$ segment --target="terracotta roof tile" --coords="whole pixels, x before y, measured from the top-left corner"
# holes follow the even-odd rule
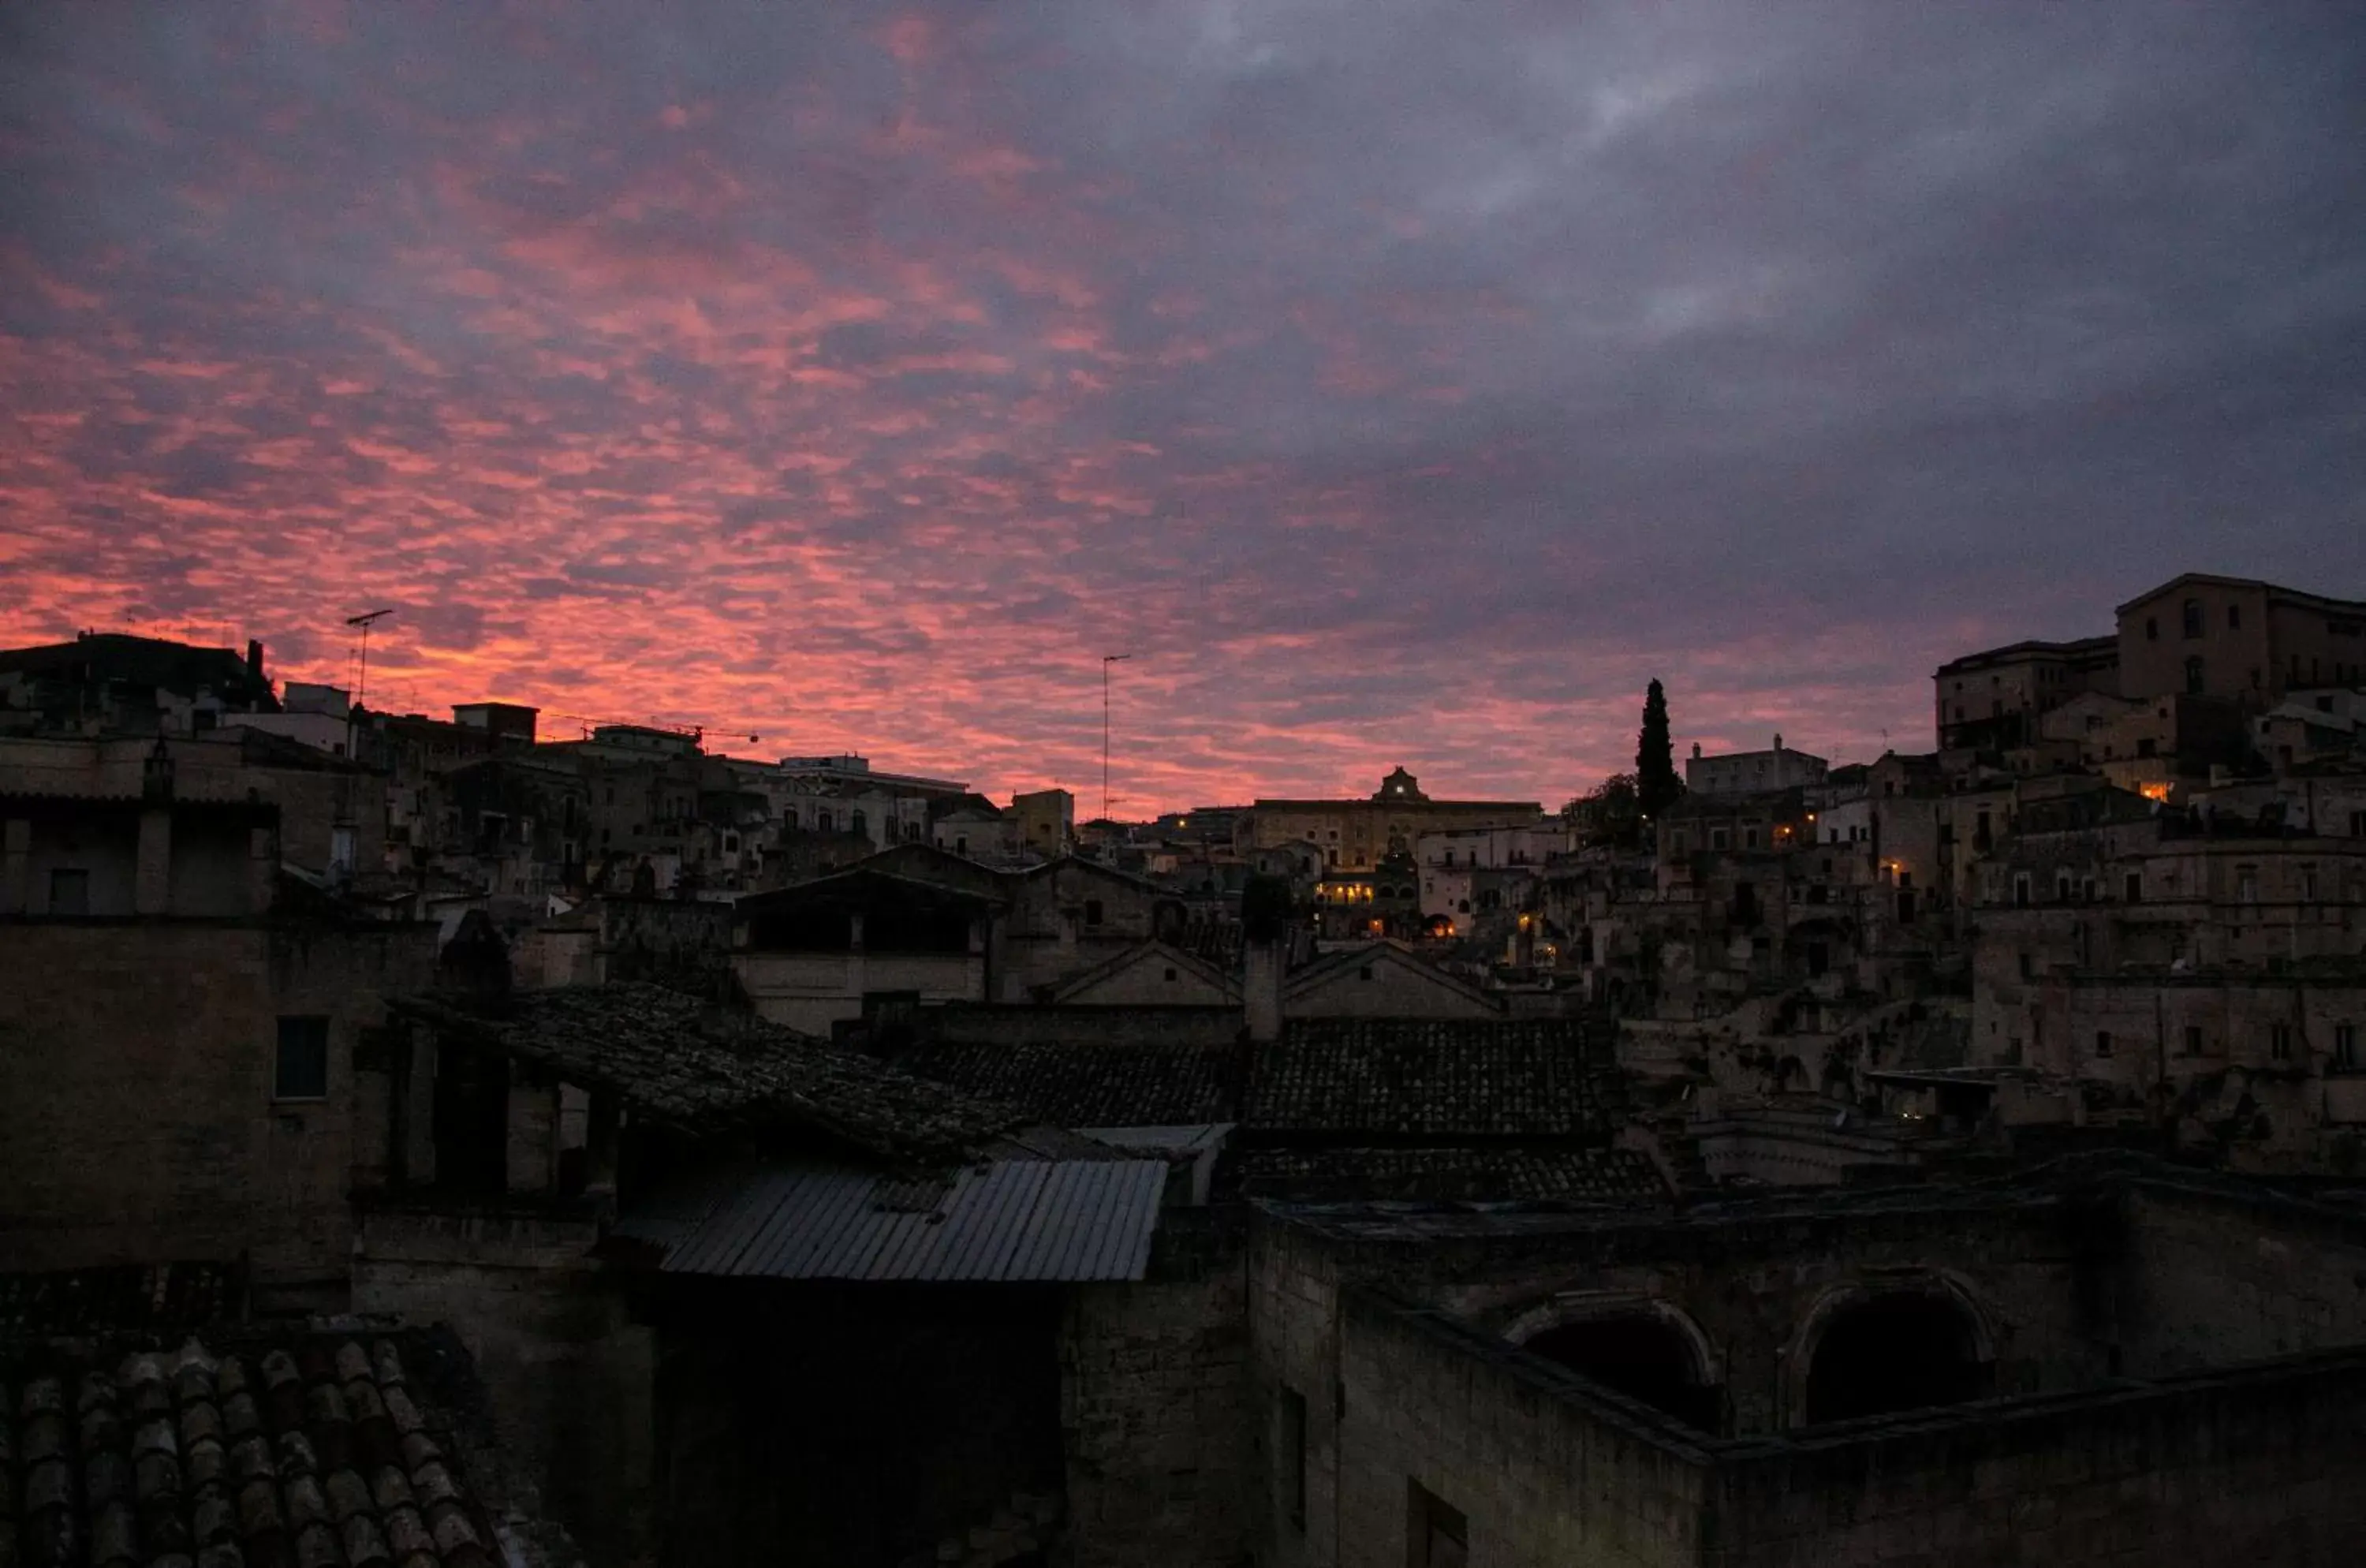
[[[1013,1108],[987,1103],[816,1037],[713,1008],[697,998],[645,983],[524,992],[496,1001],[466,1004],[433,998],[400,999],[394,1008],[586,1085],[614,1089],[642,1113],[703,1134],[790,1122],[815,1128],[887,1158],[961,1156],[1023,1121]]]
[[[491,1520],[442,1449],[426,1436],[432,1421],[409,1397],[401,1351],[392,1339],[350,1337],[216,1351],[193,1337],[178,1350],[102,1351],[90,1340],[28,1340],[0,1361],[0,1563],[23,1568],[483,1568],[495,1562]],[[380,1461],[368,1479],[352,1462],[358,1434],[399,1400],[416,1426],[407,1470]]]

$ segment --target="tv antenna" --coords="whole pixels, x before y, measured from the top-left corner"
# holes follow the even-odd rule
[[[356,688],[352,705],[355,709],[361,706],[366,696],[367,646],[371,627],[376,622],[395,613],[390,607],[347,617],[344,624],[359,629],[358,657]]]
[[[1103,695],[1103,753],[1101,818],[1106,823],[1110,818],[1110,668],[1115,663],[1131,660],[1132,654],[1103,655],[1101,662]]]

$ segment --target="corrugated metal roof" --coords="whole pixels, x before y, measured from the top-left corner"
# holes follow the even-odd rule
[[[1106,1280],[1143,1279],[1168,1171],[1164,1160],[1010,1160],[967,1166],[932,1181],[897,1181],[856,1169],[807,1165],[707,1171],[658,1192],[619,1219],[614,1235],[663,1247],[662,1272],[701,1275],[843,1280]]]

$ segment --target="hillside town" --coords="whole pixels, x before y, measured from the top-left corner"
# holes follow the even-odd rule
[[[2189,572],[2094,615],[2095,636],[1966,651],[1932,672],[1930,733],[1872,758],[1685,744],[1682,690],[1640,692],[1634,773],[1536,782],[1534,800],[1452,799],[1403,759],[1362,794],[1212,802],[1140,821],[1086,818],[1050,784],[1001,798],[848,752],[741,758],[693,728],[552,723],[513,700],[397,714],[273,671],[265,642],[219,649],[96,631],[0,658],[0,1564],[1317,1564],[2336,1561],[2366,1497],[2366,601]]]

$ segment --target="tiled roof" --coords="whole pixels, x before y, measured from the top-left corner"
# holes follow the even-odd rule
[[[1240,1120],[1250,1129],[1399,1136],[1568,1136],[1606,1130],[1606,1122],[1596,1086],[1602,1068],[1589,1059],[1583,1026],[1568,1020],[1290,1020],[1281,1041],[1260,1049]]]
[[[580,1085],[613,1089],[638,1112],[700,1134],[783,1124],[801,1125],[886,1157],[931,1159],[963,1154],[1023,1122],[1010,1107],[995,1105],[806,1034],[712,1008],[694,998],[644,983],[516,993],[507,998],[458,1003],[450,998],[403,998],[395,1009],[548,1069]]]
[[[1260,1045],[1135,1044],[1119,1039],[922,1043],[896,1059],[912,1072],[1019,1108],[1030,1119],[1068,1127],[1167,1125],[1236,1120],[1259,1134],[1387,1138],[1598,1137],[1610,1123],[1599,1089],[1607,1069],[1589,1058],[1582,1025],[1562,1020],[1291,1020],[1279,1042]],[[1076,1027],[1088,1023],[1093,1010],[1078,1008]]]
[[[463,1482],[450,1419],[405,1366],[410,1337],[309,1336],[219,1356],[194,1339],[178,1350],[96,1354],[44,1345],[0,1365],[0,1562],[39,1568],[491,1568],[504,1558],[483,1501]]]
[[[1046,1041],[1022,1043],[949,1043],[920,1045],[896,1060],[916,1074],[1019,1109],[1030,1120],[1067,1127],[1187,1124],[1229,1120],[1239,1099],[1240,1047]]]
[[[1672,1193],[1649,1157],[1635,1150],[1432,1147],[1346,1147],[1317,1149],[1252,1148],[1241,1151],[1224,1168],[1218,1184],[1239,1197],[1330,1202],[1353,1198],[1375,1201],[1540,1201],[1666,1203]]]

